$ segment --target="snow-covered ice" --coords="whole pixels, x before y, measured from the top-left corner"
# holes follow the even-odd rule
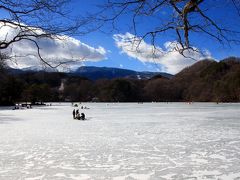
[[[195,103],[191,104],[179,103],[146,103],[142,104],[132,103],[118,103],[114,104],[100,103],[83,103],[91,109],[79,110],[87,115],[88,120],[84,121],[72,120],[72,108],[71,104],[64,103],[49,106],[23,110],[0,110],[0,180],[34,180],[47,179],[66,180],[99,179],[106,180],[111,179],[115,180],[150,179],[154,180],[169,179],[240,179],[240,104]]]

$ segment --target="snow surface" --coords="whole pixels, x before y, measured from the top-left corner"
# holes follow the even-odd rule
[[[0,180],[38,180],[43,179],[66,180],[99,179],[106,180],[111,179],[115,180],[150,179],[154,180],[171,179],[229,179],[240,180],[240,104],[227,104],[195,103],[191,104],[177,103],[146,103],[142,104],[132,103],[120,103],[113,104],[101,103],[83,104],[91,109],[79,110],[87,115],[88,120],[84,121],[72,120],[72,113],[73,107],[69,104],[63,103],[50,106],[21,110],[12,110],[4,109],[0,110]]]

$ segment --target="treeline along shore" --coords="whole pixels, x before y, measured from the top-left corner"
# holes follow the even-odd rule
[[[13,73],[9,68],[1,66],[0,71],[0,105],[12,105],[18,102],[29,102],[34,103],[39,102],[78,101],[82,102],[86,101],[103,102],[185,102],[193,101],[204,102],[240,102],[240,62],[239,58],[230,57],[219,62],[211,60],[206,60],[200,61],[191,66],[184,69],[182,71],[170,78],[161,75],[157,75],[149,79],[124,78],[106,79],[91,80],[84,77],[80,77],[72,74],[55,72],[37,72],[31,71],[20,73]]]

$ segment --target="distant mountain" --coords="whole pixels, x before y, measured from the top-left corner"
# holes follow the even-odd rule
[[[28,72],[34,72],[32,73],[37,72],[57,72],[57,70],[52,68],[48,67],[45,69],[40,68],[42,67],[32,66],[31,67],[23,68],[22,69],[8,68],[8,73],[13,74],[22,74]]]
[[[104,67],[84,66],[83,66],[74,71],[63,73],[65,74],[88,78],[88,79],[92,80],[105,79],[124,78],[133,79],[150,79],[156,76],[161,76],[169,79],[173,77],[173,75],[167,73],[161,72],[149,72],[145,71],[141,72],[125,69],[116,68]],[[8,68],[8,72],[11,74],[23,74],[27,72],[41,72],[44,70],[37,68],[32,67],[28,68],[20,69]],[[52,69],[45,69],[45,71],[50,72],[57,72]]]
[[[92,80],[103,79],[125,78],[138,79],[149,79],[157,75],[160,75],[166,78],[171,78],[172,76],[171,74],[160,72],[139,72],[131,70],[117,68],[101,67],[88,66],[84,66],[79,68],[75,71],[70,73],[72,74],[80,76],[85,77]]]
[[[10,74],[21,74],[25,72],[26,71],[21,70],[21,69],[7,68],[7,72]]]

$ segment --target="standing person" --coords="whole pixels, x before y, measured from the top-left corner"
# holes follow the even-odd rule
[[[76,117],[75,114],[76,116],[75,108],[72,113],[73,115],[73,119],[77,118]]]
[[[79,109],[76,110],[76,114],[75,118],[78,119],[79,119],[80,115],[79,113]]]

